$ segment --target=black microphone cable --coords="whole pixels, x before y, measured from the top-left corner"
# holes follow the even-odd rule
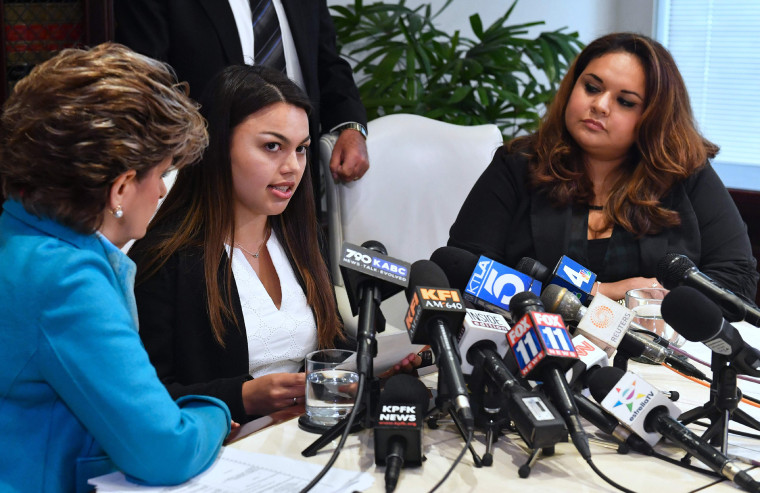
[[[738,430],[734,430],[729,428],[728,433],[749,438],[760,440],[760,434],[755,434]],[[694,421],[689,424],[694,424],[703,427],[707,428],[711,425],[705,422],[699,421]]]
[[[331,468],[337,459],[353,426],[355,419],[358,414],[364,392],[366,377],[363,373],[359,373],[359,380],[357,390],[357,397],[352,410],[347,419],[347,423],[339,442],[336,448],[328,461],[323,468],[299,493],[305,493],[311,490],[327,473]],[[369,408],[369,402],[365,405]],[[371,412],[368,408],[365,412]]]
[[[626,493],[636,493],[632,490],[630,490],[619,484],[604,474],[593,462],[589,457],[586,461],[594,472],[602,479],[609,484],[615,488]]]
[[[702,468],[682,461],[682,460],[667,456],[654,450],[651,457],[653,457],[676,466],[678,466],[691,471],[703,474],[703,475],[718,479],[725,479],[722,475],[709,469]]]
[[[706,367],[710,367],[711,363],[703,360],[686,351],[681,348],[673,348],[673,351],[684,356],[690,360],[702,365]],[[745,375],[737,375],[737,379],[748,381],[753,383],[760,384],[760,379]],[[754,398],[750,398],[751,401],[756,402],[760,404],[760,401]],[[707,377],[704,380],[710,384],[712,380]]]
[[[760,407],[760,399],[747,395],[742,392],[742,398],[755,404],[757,404],[758,405],[754,407]]]
[[[467,436],[466,442],[459,454],[454,461],[449,469],[446,473],[441,479],[428,493],[432,493],[436,491],[448,478],[458,464],[462,459],[464,455],[470,447],[472,439],[474,434],[473,431],[468,431]]]
[[[694,380],[700,378],[693,375],[685,374],[677,369],[662,362],[661,366],[677,373],[681,376],[702,385],[705,385]],[[760,407],[760,399],[747,394],[741,391],[741,400],[748,401],[745,403],[751,405],[754,407]],[[709,367],[709,363],[703,361],[682,350],[678,349],[679,353],[696,362]],[[760,380],[756,378],[750,377],[743,375],[737,375],[737,378],[740,379],[760,384]],[[707,384],[711,385],[713,381],[710,377],[704,376],[705,377],[700,379]],[[755,436],[750,434],[746,436],[754,437]]]
[[[742,392],[739,400],[747,400],[746,404],[752,405],[754,407],[760,407],[760,399],[753,397]],[[760,440],[760,434],[755,434],[729,428],[728,433],[732,434]],[[683,374],[663,363],[661,365],[668,369],[677,373],[685,378],[693,381],[694,377]],[[712,425],[699,421],[692,421],[693,424],[707,428]],[[712,384],[712,379],[706,377],[704,380],[707,384]],[[717,478],[722,476],[716,474]],[[704,471],[704,469],[699,469],[697,470]],[[700,383],[699,381],[694,383]],[[676,400],[675,398],[670,400]]]

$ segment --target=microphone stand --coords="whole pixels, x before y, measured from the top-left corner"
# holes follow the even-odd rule
[[[477,428],[484,429],[486,434],[486,451],[482,457],[483,466],[491,466],[493,462],[492,445],[497,441],[502,429],[508,425],[509,419],[506,403],[506,397],[481,366],[474,366],[468,385],[470,392],[470,399]]]
[[[436,407],[439,411],[439,417],[433,416],[429,417],[427,421],[428,425],[431,429],[437,429],[440,416],[448,413],[451,417],[461,436],[466,442],[467,438],[465,430],[455,410],[451,404],[451,400],[446,383],[446,379],[442,377],[443,368],[439,368],[437,383],[437,394],[435,400]],[[483,466],[483,462],[470,443],[468,448],[472,455],[475,467],[479,468]]]
[[[711,360],[711,369],[713,373],[713,380],[710,387],[710,400],[702,406],[683,413],[678,418],[685,426],[705,416],[712,422],[701,437],[715,446],[719,446],[722,453],[727,455],[729,421],[733,420],[760,432],[760,422],[742,410],[737,408],[741,398],[741,393],[737,385],[737,371],[732,365],[729,357],[713,352]],[[682,460],[687,461],[691,454],[687,454]]]
[[[474,366],[468,386],[470,390],[470,401],[473,406],[476,427],[485,428],[486,436],[486,452],[483,456],[483,465],[491,466],[493,461],[492,448],[502,429],[506,428],[517,433],[524,440],[529,452],[529,456],[526,462],[519,467],[518,472],[519,477],[526,478],[530,475],[531,470],[542,452],[545,457],[554,455],[556,440],[549,434],[536,432],[532,436],[523,432],[517,422],[517,417],[509,414],[508,396],[481,366]]]
[[[613,366],[621,369],[626,372],[628,368],[628,360],[635,356],[626,351],[622,349],[618,348],[613,359]]]
[[[350,432],[355,432],[365,428],[372,428],[380,392],[380,380],[374,376],[373,367],[373,359],[377,354],[377,342],[375,336],[376,332],[383,332],[385,328],[385,319],[380,308],[380,303],[382,299],[380,288],[372,286],[362,290],[361,295],[357,335],[357,354],[356,361],[358,374],[365,375],[366,384],[362,395],[357,395],[355,406],[359,406],[355,410],[357,418]],[[348,418],[343,418],[325,432],[310,445],[302,451],[302,455],[306,457],[314,456],[322,448],[344,432],[348,422]]]

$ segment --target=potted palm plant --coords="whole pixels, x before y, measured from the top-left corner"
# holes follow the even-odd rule
[[[434,20],[453,2],[449,0],[435,13],[430,2],[411,9],[403,0],[365,4],[363,0],[355,0],[351,5],[331,6],[338,39],[343,54],[354,63],[360,92],[370,119],[393,113],[413,113],[452,123],[467,125],[494,123],[498,125],[506,139],[536,129],[544,105],[553,97],[563,74],[583,45],[578,39],[578,32],[566,33],[565,28],[544,32],[535,37],[528,37],[529,27],[543,25],[543,21],[515,24],[507,23],[518,0],[514,1],[505,14],[485,28],[478,14],[470,16],[469,21],[476,39],[465,38],[458,30],[450,34],[436,27]]]

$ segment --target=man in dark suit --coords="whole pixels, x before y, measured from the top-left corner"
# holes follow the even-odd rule
[[[312,148],[316,150],[320,134],[332,131],[340,132],[330,163],[331,174],[336,181],[358,180],[369,168],[366,146],[366,111],[361,103],[350,65],[338,55],[335,40],[335,30],[325,0],[272,0],[280,16],[284,12],[285,19],[279,18],[285,52],[286,70],[289,76],[302,86],[312,101],[313,110],[309,120]],[[253,28],[246,24],[252,17],[247,0],[115,0],[116,41],[154,58],[168,62],[176,71],[179,79],[189,82],[191,96],[197,100],[212,76],[228,65],[256,62],[244,54],[252,51],[252,47],[243,46],[246,35],[250,38]],[[315,191],[319,192],[318,152],[312,152],[311,157]]]

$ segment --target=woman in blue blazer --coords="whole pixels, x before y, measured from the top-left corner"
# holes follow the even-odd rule
[[[0,491],[88,492],[87,479],[119,468],[134,481],[145,484],[177,484],[207,468],[213,462],[231,425],[228,407],[212,397],[187,396],[174,402],[160,382],[140,341],[133,290],[135,265],[118,249],[131,239],[142,237],[160,198],[167,192],[161,175],[198,158],[208,141],[202,117],[165,65],[115,44],[105,44],[88,51],[68,49],[37,67],[18,84],[5,106],[0,123],[0,178],[9,198],[0,217],[0,445]]]

